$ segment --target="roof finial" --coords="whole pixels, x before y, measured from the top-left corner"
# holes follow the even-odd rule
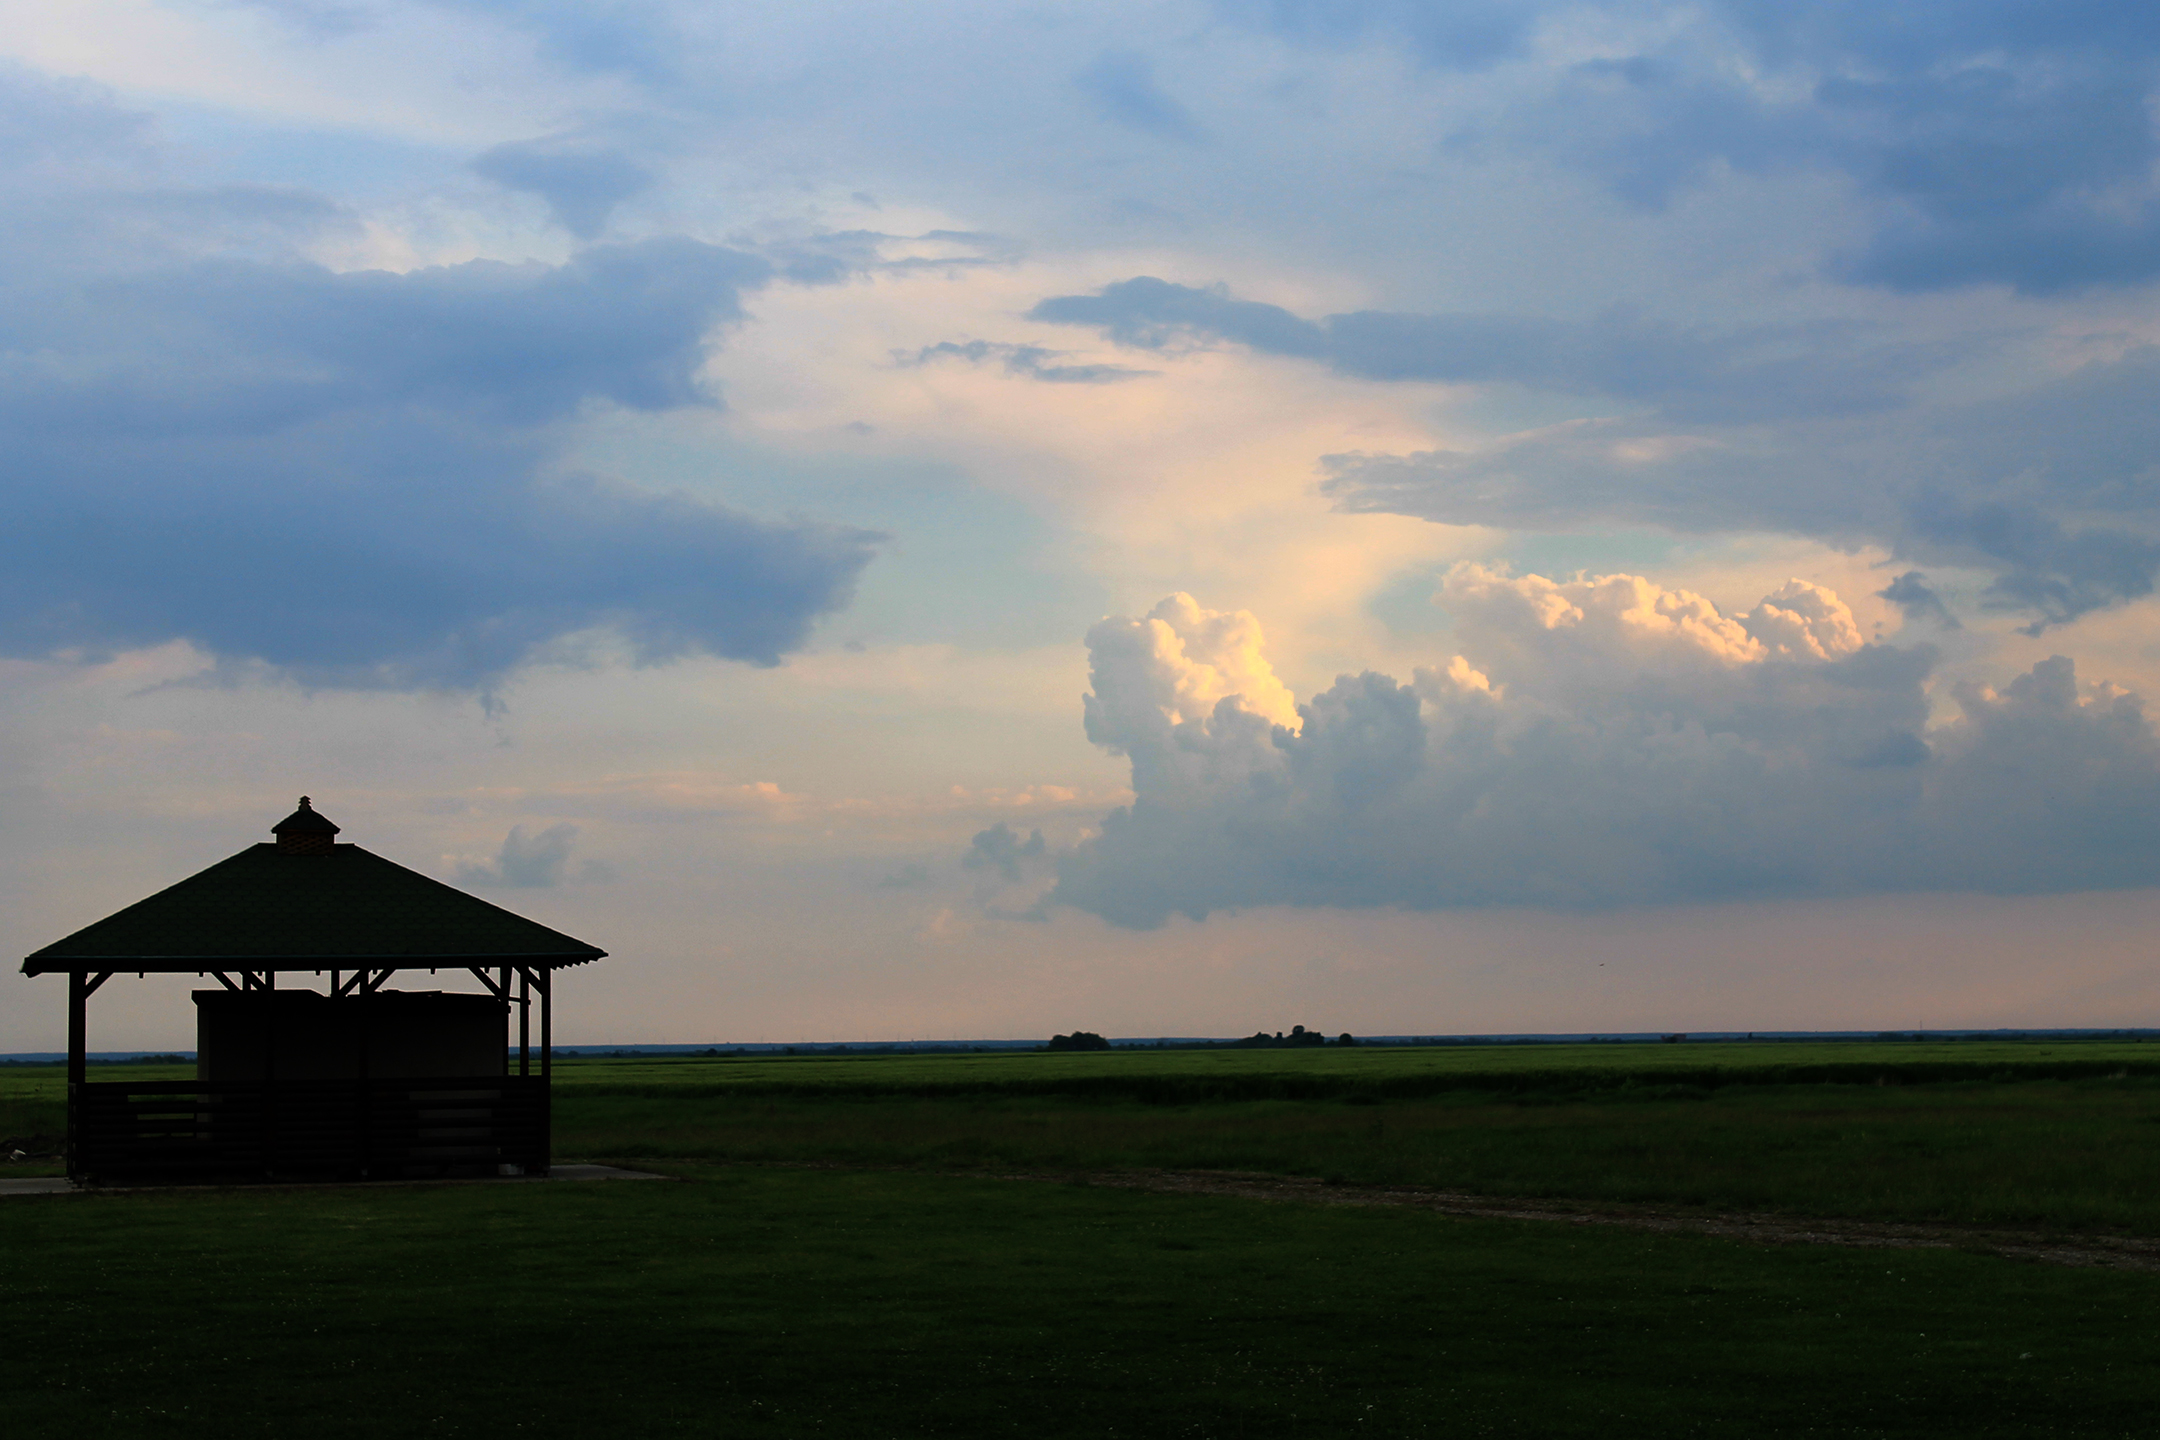
[[[332,839],[339,831],[339,827],[319,812],[313,811],[310,797],[302,796],[296,810],[272,828],[272,833],[277,837],[279,850],[288,853],[331,854]]]

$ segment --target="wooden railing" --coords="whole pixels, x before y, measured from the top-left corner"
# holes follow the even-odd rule
[[[80,1180],[106,1182],[330,1177],[383,1179],[546,1173],[549,1147],[548,1082],[539,1075],[354,1081],[82,1083],[74,1088],[70,1173]]]

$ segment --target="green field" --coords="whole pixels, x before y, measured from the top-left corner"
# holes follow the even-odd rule
[[[17,1332],[0,1365],[13,1424],[25,1434],[556,1433],[593,1429],[728,1435],[1285,1435],[1329,1427],[1382,1435],[2151,1435],[2160,1394],[2160,1274],[2006,1260],[1961,1225],[2101,1236],[2160,1233],[2160,1047],[2118,1043],[1962,1042],[1136,1052],[844,1058],[576,1059],[557,1066],[558,1156],[642,1163],[683,1183],[263,1189],[0,1200],[0,1238]],[[1944,1249],[1778,1246],[1626,1228],[1139,1191],[1096,1182],[1151,1169],[1236,1171],[1330,1179],[1338,1196],[1376,1183],[1673,1213],[1732,1210],[1947,1226]],[[58,1133],[60,1075],[0,1069],[0,1132]]]

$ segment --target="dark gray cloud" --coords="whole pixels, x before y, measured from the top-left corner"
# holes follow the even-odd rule
[[[1501,384],[1622,401],[1641,408],[1637,418],[1576,422],[1506,438],[1481,451],[1331,457],[1325,490],[1347,509],[1408,513],[1447,523],[1548,530],[1604,521],[1700,532],[1785,531],[1841,544],[1877,543],[1912,559],[1993,571],[1987,606],[2030,615],[2032,633],[2152,592],[2160,573],[2160,413],[2149,401],[2160,381],[2160,350],[2145,346],[1981,403],[1918,400],[1913,387],[1956,353],[1950,346],[1876,343],[1850,328],[1763,327],[1723,332],[1676,327],[1623,311],[1582,323],[1525,316],[1358,312],[1306,319],[1280,307],[1144,276],[1036,304],[1030,319],[1091,326],[1121,344],[1158,352],[1225,341],[1318,363],[1359,378]]]
[[[741,295],[772,277],[762,258],[682,239],[595,248],[561,265],[476,263],[411,271],[338,273],[296,258],[278,229],[302,230],[327,207],[254,191],[177,192],[82,184],[76,170],[16,173],[3,195],[18,224],[0,244],[0,427],[10,482],[0,489],[0,654],[92,654],[185,638],[228,662],[263,662],[312,684],[483,687],[565,636],[601,627],[619,633],[642,661],[701,652],[769,664],[802,643],[816,617],[844,603],[876,537],[835,527],[765,521],[685,497],[559,472],[561,423],[595,404],[646,410],[719,403],[697,379],[709,335],[741,316]],[[1,108],[43,109],[49,130],[65,136],[80,115],[92,145],[132,143],[107,109],[64,92],[0,86]],[[233,253],[232,229],[248,230],[262,254]]]
[[[1053,383],[1080,384],[1103,384],[1153,376],[1156,372],[1103,364],[1058,364],[1061,353],[1043,347],[976,340],[968,342],[944,342],[921,348],[911,356],[904,353],[897,357],[902,364],[916,366],[951,360],[978,365],[996,360],[1007,375]]]
[[[1018,883],[1022,877],[1023,863],[1045,855],[1046,842],[1040,829],[1033,830],[1024,842],[1007,823],[1001,822],[995,826],[975,834],[962,861],[963,867],[969,870],[991,870],[1010,883]]]
[[[1131,756],[1135,802],[1108,816],[1098,837],[1061,856],[1053,900],[1134,928],[1257,905],[1591,908],[1623,904],[1947,889],[2023,893],[2151,885],[2160,871],[2160,746],[2135,696],[2080,684],[2067,657],[2045,661],[2001,690],[1960,687],[1957,718],[1931,726],[1926,688],[1933,652],[1863,644],[1842,605],[1795,581],[1744,616],[1721,616],[1703,599],[1624,578],[1558,584],[1470,569],[1452,575],[1442,601],[1456,617],[1465,655],[1403,683],[1381,674],[1346,676],[1298,708],[1299,726],[1276,725],[1227,696],[1208,714],[1176,719],[1158,705],[1090,704],[1090,736]],[[1122,673],[1213,662],[1200,628],[1177,654],[1118,645],[1115,619],[1090,636],[1097,698],[1176,690],[1179,675]]]
[[[1908,620],[1927,620],[1951,630],[1962,628],[1959,621],[1938,593],[1927,585],[1925,576],[1919,570],[1911,570],[1897,577],[1876,595],[1898,607]]]
[[[1509,437],[1481,450],[1330,458],[1324,490],[1349,509],[1412,514],[1447,523],[1548,531],[1602,522],[1653,526],[1689,533],[1765,531],[1799,534],[1835,544],[1874,543],[1917,562],[1978,568],[1996,577],[1982,601],[1991,608],[2025,612],[2037,631],[2152,592],[2160,570],[2160,416],[2148,399],[2160,383],[2160,350],[2143,347],[1989,401],[1917,403],[1879,415],[1800,417],[1779,424],[1681,426],[1657,419],[1576,422]]]
[[[2021,0],[1976,4],[1937,0],[1888,7],[1841,3],[1796,7],[1728,0],[1716,8],[1724,32],[1651,53],[1581,66],[1523,120],[1525,128],[1638,203],[1655,206],[1726,167],[1752,173],[1808,168],[1841,172],[1873,207],[1868,235],[1833,263],[1853,280],[1915,291],[1993,281],[2037,293],[2140,281],[2160,273],[2160,207],[2144,193],[2160,153],[2151,117],[2160,31],[2150,7],[2126,3],[2053,5]],[[1720,45],[1739,44],[1749,66],[1716,63]]]
[[[590,146],[557,137],[500,145],[482,154],[472,164],[473,171],[508,188],[538,195],[546,202],[555,221],[580,239],[598,238],[616,206],[650,187],[655,176],[617,149]]]
[[[1155,78],[1151,62],[1141,54],[1125,50],[1104,51],[1076,77],[1076,84],[1105,118],[1160,139],[1191,142],[1202,138],[1202,129],[1186,107],[1162,90]]]
[[[1412,0],[1220,0],[1224,13],[1304,46],[1377,45],[1447,72],[1530,58],[1526,41],[1545,20],[1651,37],[1640,51],[1552,68],[1525,66],[1515,95],[1448,139],[1457,148],[1512,147],[1561,160],[1636,206],[1660,210],[1686,190],[1718,184],[1727,175],[1830,173],[1844,177],[1864,211],[1858,239],[1825,258],[1831,269],[1856,282],[1914,291],[1994,282],[2038,294],[2144,281],[2160,273],[2160,204],[2148,192],[2160,149],[2152,117],[2160,71],[2160,20],[2135,0],[2050,5],[2043,0],[1918,0],[1894,5],[1727,0],[1694,10],[1628,4],[1433,4]]]
[[[1510,314],[1425,314],[1361,311],[1307,319],[1275,305],[1234,298],[1225,287],[1191,287],[1144,275],[1106,286],[1096,294],[1051,297],[1032,307],[1029,319],[1092,326],[1120,344],[1154,350],[1226,341],[1271,354],[1314,360],[1345,374],[1376,380],[1507,383],[1568,394],[1603,396],[1650,405],[1677,417],[1733,420],[1877,409],[1895,403],[1900,389],[1941,361],[1912,346],[1864,348],[1838,334],[1788,327],[1719,332],[1676,327],[1624,309],[1582,322]]]

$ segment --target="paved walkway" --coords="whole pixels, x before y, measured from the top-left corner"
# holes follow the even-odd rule
[[[664,1180],[668,1176],[596,1164],[555,1164],[547,1177],[478,1177],[449,1180],[440,1179],[326,1182],[272,1182],[283,1188],[316,1188],[444,1184],[522,1184],[555,1181]],[[76,1193],[80,1188],[64,1177],[0,1178],[0,1196]],[[137,1190],[232,1188],[215,1186],[189,1185],[185,1186],[96,1186],[87,1188],[98,1193]]]
[[[76,1187],[66,1177],[23,1177],[19,1178],[0,1178],[0,1196],[60,1193],[71,1191]]]

